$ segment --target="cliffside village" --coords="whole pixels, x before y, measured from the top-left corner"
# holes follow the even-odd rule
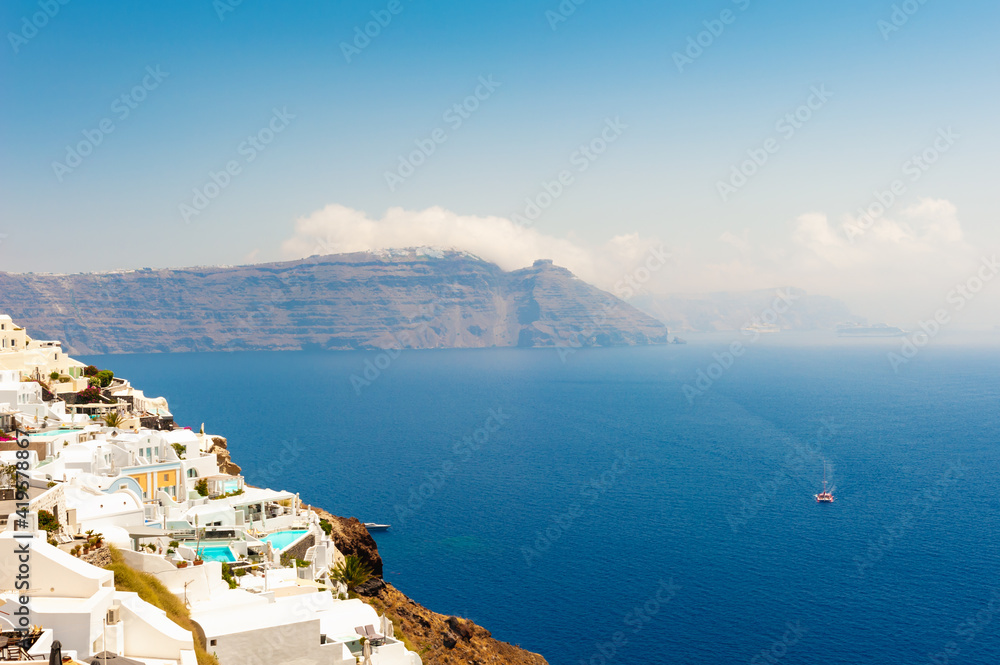
[[[34,340],[8,316],[0,315],[0,542],[0,659],[112,665],[241,665],[287,663],[306,665],[419,665],[422,659],[395,637],[392,622],[352,594],[351,573],[359,566],[339,552],[326,523],[289,491],[248,486],[216,437],[176,426],[165,399],[148,397],[123,379],[68,357],[59,341]]]

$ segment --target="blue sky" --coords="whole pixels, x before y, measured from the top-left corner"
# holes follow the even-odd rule
[[[52,1],[47,18],[43,2],[3,2],[0,14],[6,41],[0,52],[0,270],[61,272],[255,262],[312,253],[303,234],[326,235],[313,245],[337,251],[415,243],[454,244],[510,266],[547,254],[601,285],[609,283],[652,243],[668,244],[676,256],[675,268],[650,284],[653,290],[688,292],[791,284],[844,298],[861,311],[907,303],[898,316],[919,316],[998,244],[994,196],[998,62],[996,2],[913,1],[892,32],[893,2],[789,3],[752,0],[678,3],[585,1],[557,23],[560,2],[400,2],[392,15],[389,2],[293,3],[184,1],[167,3]],[[843,234],[845,218],[901,177],[906,191],[857,239]],[[505,224],[566,169],[574,179],[527,230]],[[779,148],[725,201],[719,183],[770,138]],[[929,147],[945,127],[958,137],[915,182],[902,175],[903,162]],[[582,172],[572,165],[572,156],[614,119],[627,128]],[[445,138],[401,183],[390,189],[385,176],[438,128]],[[776,130],[776,122],[808,101],[813,88],[831,93],[789,137]],[[239,170],[196,216],[182,212],[231,160]],[[481,76],[498,83],[455,128],[443,119],[446,111],[475,93]],[[373,19],[372,12],[392,19],[347,61],[342,48]],[[86,132],[101,139],[74,169],[56,173]],[[243,143],[269,126],[277,108],[285,125],[261,151]],[[700,35],[706,47],[679,71],[674,56]],[[122,118],[123,101],[146,78],[148,88]],[[488,248],[502,245],[509,250],[494,258]],[[95,134],[107,118],[114,131]],[[440,207],[440,219],[418,214]],[[944,266],[928,278],[927,265]],[[386,212],[403,209],[388,223]]]

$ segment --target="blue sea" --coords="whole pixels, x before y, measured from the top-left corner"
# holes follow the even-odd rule
[[[498,638],[541,653],[554,665],[720,663],[844,664],[1000,664],[1000,347],[935,340],[895,369],[887,358],[901,340],[840,340],[782,333],[753,342],[736,334],[692,337],[688,345],[582,350],[564,356],[552,349],[514,349],[320,353],[298,352],[106,356],[85,359],[126,377],[149,394],[166,396],[179,423],[223,435],[250,483],[298,491],[304,501],[368,521],[392,523],[391,531],[376,534],[388,581],[432,610],[473,618]],[[825,459],[836,502],[818,505],[813,497],[822,487]],[[732,340],[748,342],[740,356],[726,356]]]

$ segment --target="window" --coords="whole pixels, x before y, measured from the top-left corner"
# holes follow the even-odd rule
[[[211,647],[212,646],[217,646],[217,640],[215,639],[211,639],[209,643]]]
[[[169,473],[163,473],[163,481],[168,481],[169,479]]]
[[[128,485],[125,483],[121,483],[118,487],[119,490],[123,490],[128,489]]]

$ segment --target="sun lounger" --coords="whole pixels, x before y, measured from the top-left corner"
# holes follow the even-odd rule
[[[385,639],[385,636],[375,631],[375,629],[372,625],[368,625],[364,627],[366,631],[366,635],[372,643],[374,645],[384,643]]]

